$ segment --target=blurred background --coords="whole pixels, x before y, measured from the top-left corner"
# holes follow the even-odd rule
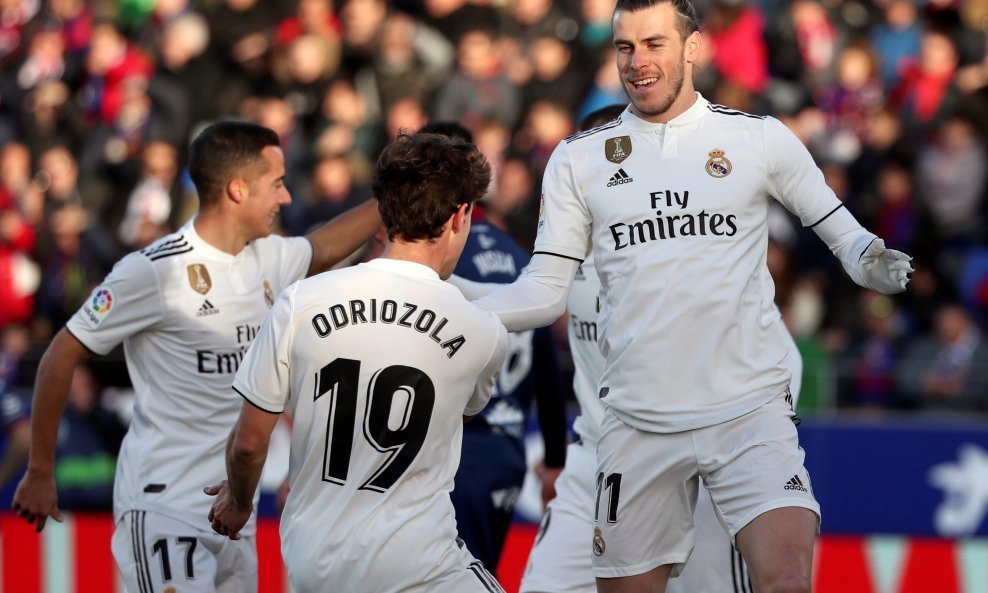
[[[455,120],[468,127],[495,169],[494,182],[486,201],[488,217],[528,248],[534,240],[542,173],[551,152],[592,109],[626,101],[615,68],[609,29],[614,0],[0,0],[0,451],[0,508],[7,509],[26,456],[31,388],[38,359],[49,341],[117,260],[176,228],[194,212],[198,201],[185,168],[187,145],[203,125],[232,116],[272,127],[282,139],[293,203],[282,210],[278,232],[294,236],[369,198],[370,173],[379,150],[401,129],[416,130],[431,120]],[[804,358],[800,435],[825,517],[817,556],[816,591],[988,593],[988,216],[988,0],[695,0],[705,32],[705,52],[695,85],[712,102],[782,120],[808,146],[835,192],[865,226],[915,258],[909,292],[890,297],[860,289],[849,280],[824,244],[780,206],[772,211],[769,259],[780,308]],[[59,438],[60,505],[73,512],[66,523],[48,528],[43,538],[0,513],[0,591],[118,591],[108,547],[110,495],[116,451],[129,419],[129,382],[120,349],[79,371]],[[520,503],[517,525],[499,573],[509,591],[523,567],[540,508],[531,491]],[[276,516],[268,505],[262,532],[262,592],[285,589],[277,557]],[[563,319],[555,327],[562,368],[571,370]]]

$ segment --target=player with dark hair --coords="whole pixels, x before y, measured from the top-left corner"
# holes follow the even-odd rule
[[[402,134],[383,151],[375,167],[373,188],[389,238],[380,258],[294,283],[282,292],[234,380],[234,388],[245,400],[227,446],[227,480],[206,490],[217,497],[208,515],[215,531],[236,541],[250,515],[271,432],[282,412],[290,410],[294,419],[289,474],[291,487],[281,520],[283,555],[295,593],[339,591],[503,592],[497,582],[458,540],[450,493],[459,459],[464,417],[479,413],[491,396],[491,380],[507,353],[507,333],[496,317],[473,306],[445,279],[449,277],[468,237],[472,204],[486,192],[491,168],[474,145],[435,134]]]
[[[203,485],[219,481],[224,476],[223,444],[240,408],[240,399],[230,389],[232,378],[280,289],[310,273],[327,269],[361,246],[375,229],[380,217],[373,202],[354,208],[303,237],[286,238],[270,234],[279,209],[292,201],[285,185],[285,159],[276,133],[251,123],[227,121],[207,126],[192,143],[189,168],[200,197],[199,213],[175,232],[123,258],[55,337],[40,360],[32,404],[30,453],[27,472],[18,487],[12,507],[40,532],[49,517],[61,522],[54,477],[55,444],[74,368],[93,355],[105,355],[122,342],[135,393],[134,416],[118,457],[114,488],[114,518],[113,553],[128,593],[174,588],[197,593],[257,591],[257,561],[253,519],[245,526],[243,541],[232,542],[213,533],[204,521],[211,500],[201,492]]]
[[[708,102],[693,89],[692,70],[701,56],[700,24],[689,0],[618,0],[612,20],[616,65],[631,105],[616,121],[566,138],[553,152],[544,176],[542,210],[531,264],[518,281],[475,302],[498,314],[510,332],[543,325],[559,317],[581,262],[592,252],[601,284],[598,342],[606,363],[596,389],[604,408],[597,458],[594,530],[588,541],[599,592],[664,591],[669,578],[680,573],[695,543],[694,512],[701,479],[710,493],[721,520],[748,565],[754,590],[809,591],[813,549],[821,518],[798,441],[786,357],[790,343],[774,300],[775,287],[767,265],[769,201],[778,200],[828,245],[851,278],[861,286],[890,294],[904,291],[912,269],[905,254],[885,247],[884,241],[862,227],[830,189],[805,146],[777,119],[744,113]]]

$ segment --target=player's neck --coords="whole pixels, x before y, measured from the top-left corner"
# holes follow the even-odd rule
[[[215,209],[201,211],[196,215],[193,223],[196,232],[202,240],[220,251],[233,255],[239,254],[245,247],[250,239],[231,219]]]
[[[437,274],[441,274],[445,256],[441,247],[436,244],[425,241],[407,242],[400,239],[388,240],[383,252],[380,257],[402,261],[408,261],[424,265],[434,270]]]

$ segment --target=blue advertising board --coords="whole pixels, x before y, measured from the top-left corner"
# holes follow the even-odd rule
[[[871,420],[806,418],[799,427],[800,441],[807,454],[806,464],[812,478],[814,491],[822,507],[822,532],[836,534],[895,534],[960,538],[988,535],[988,419],[973,420],[893,419],[883,416]]]

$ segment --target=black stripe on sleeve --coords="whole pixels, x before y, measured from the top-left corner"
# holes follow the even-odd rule
[[[581,263],[585,260],[578,258],[564,255],[551,252],[543,251],[534,251],[532,255],[539,254],[544,254],[571,260]]]
[[[825,215],[820,219],[806,228],[812,229],[814,227],[818,225],[828,218],[838,210],[844,207],[843,202],[836,207]]]
[[[281,412],[269,410],[262,407],[256,403],[250,400],[244,393],[239,390],[234,386],[232,386],[232,389],[243,398],[246,402],[250,404],[254,407],[262,411],[267,413],[276,415],[281,413]]]

